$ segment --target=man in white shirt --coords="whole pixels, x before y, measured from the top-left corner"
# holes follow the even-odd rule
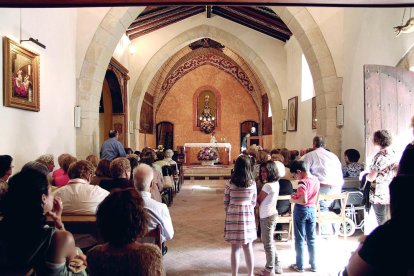
[[[148,211],[149,219],[148,226],[149,230],[156,228],[157,224],[161,225],[161,232],[163,248],[162,252],[164,256],[167,250],[165,245],[165,241],[173,238],[174,231],[171,218],[168,207],[164,204],[154,200],[151,198],[150,187],[153,177],[153,169],[149,166],[145,164],[141,164],[136,167],[133,173],[134,185],[135,187],[140,193],[143,198],[145,207]]]
[[[338,157],[333,153],[325,149],[325,142],[324,137],[320,136],[315,136],[313,139],[313,146],[314,150],[306,154],[301,158],[309,169],[312,174],[317,177],[320,182],[320,194],[332,194],[341,193],[341,189],[344,182],[343,178],[342,169],[342,165]],[[320,201],[322,211],[327,211],[333,201]]]
[[[63,214],[92,215],[96,213],[97,207],[109,193],[108,191],[96,185],[90,185],[90,181],[94,173],[95,168],[89,161],[81,160],[70,165],[68,173],[70,180],[68,184],[58,189],[54,192],[55,196],[59,196],[62,200],[63,204]]]

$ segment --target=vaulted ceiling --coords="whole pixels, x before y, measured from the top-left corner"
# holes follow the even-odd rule
[[[274,38],[286,42],[292,34],[286,25],[273,10],[266,7],[240,6],[153,6],[148,6],[133,22],[125,32],[131,40],[162,28],[182,20],[201,13],[205,13],[206,17],[210,18],[214,16],[219,16],[250,28]]]

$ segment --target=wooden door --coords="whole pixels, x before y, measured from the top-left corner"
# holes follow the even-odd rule
[[[170,122],[161,122],[156,125],[156,145],[163,145],[164,149],[173,149],[174,139],[174,125]]]
[[[392,147],[396,150],[397,154],[401,153],[408,141],[412,140],[412,135],[410,129],[411,118],[414,114],[414,98],[413,94],[414,90],[414,73],[400,68],[380,65],[364,65],[364,72],[365,108],[365,129],[366,157],[369,158],[374,154],[374,147],[372,141],[372,136],[375,131],[382,129],[388,130],[391,134],[393,139],[393,143]]]

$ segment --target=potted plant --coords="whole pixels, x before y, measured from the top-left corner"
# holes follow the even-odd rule
[[[218,153],[216,148],[210,147],[206,147],[202,149],[198,152],[197,158],[200,162],[201,160],[202,165],[214,165],[215,160],[218,158]]]

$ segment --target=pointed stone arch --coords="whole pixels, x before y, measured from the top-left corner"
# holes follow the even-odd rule
[[[77,157],[84,157],[91,152],[97,154],[99,150],[98,139],[98,123],[100,94],[104,77],[109,61],[118,42],[137,15],[143,11],[145,7],[126,7],[122,8],[111,8],[98,27],[85,55],[77,83],[77,105],[81,106],[81,128],[77,129],[76,138]],[[273,7],[272,9],[279,15],[296,37],[308,62],[312,74],[317,100],[318,133],[327,137],[329,146],[337,154],[341,148],[341,134],[335,123],[335,105],[340,102],[342,89],[342,79],[337,77],[333,59],[321,31],[311,15],[306,8],[296,7]],[[268,93],[272,109],[280,113],[277,117],[282,118],[282,105],[278,88],[269,70],[251,48],[229,33],[211,26],[201,25],[179,35],[163,47],[149,62],[140,76],[132,92],[131,101],[131,115],[139,122],[139,110],[142,104],[145,89],[149,84],[157,67],[156,62],[164,62],[170,55],[167,51],[175,48],[174,53],[186,44],[202,37],[207,37],[221,41],[245,59],[258,75]],[[283,140],[283,135],[277,130],[281,129],[282,119],[273,121],[273,127],[272,144],[275,146]]]
[[[274,7],[272,8],[289,28],[298,41],[307,60],[312,75],[316,97],[317,105],[317,133],[326,137],[330,150],[340,156],[341,152],[341,131],[336,125],[336,106],[341,102],[342,96],[342,78],[337,77],[337,75],[333,59],[330,51],[322,33],[319,27],[312,16],[306,8],[302,7]]]
[[[275,112],[273,123],[273,129],[278,130],[282,130],[282,106],[281,99],[278,87],[269,69],[252,48],[230,33],[216,27],[205,25],[200,25],[186,31],[178,35],[163,46],[150,60],[145,67],[137,81],[131,95],[130,101],[131,107],[131,117],[136,116],[135,121],[139,122],[140,111],[145,91],[147,91],[152,79],[155,77],[159,64],[163,64],[167,62],[171,55],[179,51],[185,46],[192,42],[205,37],[212,39],[224,45],[229,48],[238,55],[242,60],[236,62],[240,64],[245,64],[245,68],[241,65],[242,69],[248,71],[253,70],[263,85],[263,89],[268,93],[272,108]],[[280,145],[284,138],[281,131],[274,131],[272,137],[272,145]]]

